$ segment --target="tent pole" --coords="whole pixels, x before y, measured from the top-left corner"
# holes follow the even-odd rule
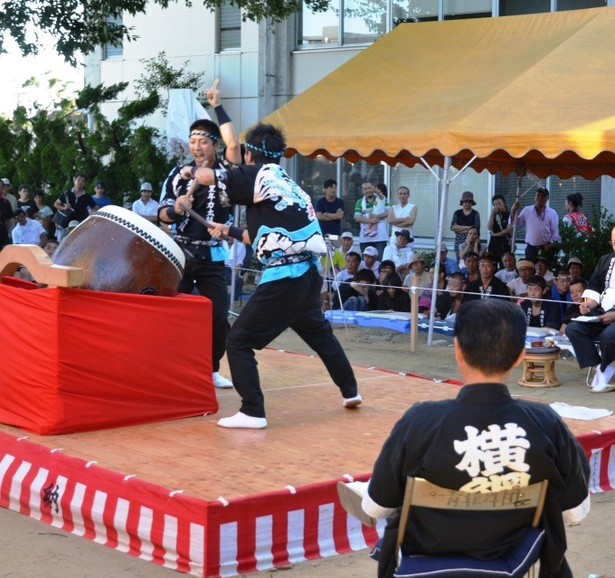
[[[433,328],[435,316],[439,273],[441,258],[441,246],[443,235],[443,229],[446,212],[449,186],[449,172],[451,165],[451,157],[447,155],[444,159],[443,173],[441,181],[441,186],[440,213],[435,248],[436,253],[435,258],[434,276],[429,320],[428,337],[428,346],[431,346],[433,341]]]

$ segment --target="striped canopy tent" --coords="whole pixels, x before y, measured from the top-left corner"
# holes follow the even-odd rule
[[[521,175],[528,171],[543,178],[553,174],[565,179],[578,174],[591,180],[601,175],[615,175],[615,6],[591,9],[505,17],[402,24],[263,120],[282,128],[288,141],[287,157],[297,153],[310,158],[322,155],[332,160],[341,157],[353,162],[363,159],[371,163],[440,166],[444,169],[441,179],[442,203],[435,249],[438,269],[448,187],[448,172],[451,166]],[[432,299],[432,319],[436,302]]]

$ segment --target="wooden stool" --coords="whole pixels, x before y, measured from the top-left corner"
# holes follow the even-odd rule
[[[561,381],[557,377],[555,370],[555,363],[559,357],[560,347],[528,348],[523,360],[523,370],[521,378],[517,383],[522,386],[539,388],[554,387],[561,385]]]

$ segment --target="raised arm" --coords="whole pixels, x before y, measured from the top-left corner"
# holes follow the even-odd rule
[[[225,156],[228,161],[239,166],[242,162],[241,148],[239,136],[230,118],[220,102],[221,98],[221,94],[218,88],[219,81],[217,78],[211,87],[206,90],[206,95],[216,114],[221,134],[226,146]]]

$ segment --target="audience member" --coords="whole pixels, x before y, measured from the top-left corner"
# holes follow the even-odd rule
[[[476,253],[480,255],[483,251],[483,247],[480,239],[480,235],[479,231],[476,227],[472,226],[469,229],[464,242],[460,244],[458,250],[460,258],[460,265],[463,264],[466,254],[472,252]]]
[[[517,269],[520,276],[508,282],[507,286],[512,296],[519,297],[526,297],[528,293],[527,290],[527,283],[529,279],[535,272],[535,266],[533,262],[526,259],[522,259],[517,264]]]
[[[495,276],[502,281],[507,284],[518,277],[518,273],[516,267],[516,259],[514,255],[509,251],[501,255],[502,268],[496,272]]]
[[[45,231],[49,234],[53,215],[53,210],[44,203],[44,193],[41,189],[34,191],[33,199],[36,209],[34,214],[34,218],[41,223]]]
[[[153,192],[153,186],[148,182],[143,182],[140,188],[140,192],[141,198],[135,201],[132,206],[132,211],[149,221],[155,224],[158,222],[158,215],[159,203],[152,198]]]
[[[548,287],[554,283],[554,274],[550,271],[549,266],[550,266],[549,261],[544,255],[539,254],[535,260],[535,271],[537,275],[544,277]]]
[[[459,262],[452,258],[448,257],[448,247],[442,243],[440,251],[440,263],[445,267],[447,272],[449,275],[456,272],[460,270]],[[435,265],[435,260],[429,265],[432,267]]]
[[[29,218],[32,218],[37,211],[36,205],[34,201],[30,195],[30,189],[28,185],[24,184],[20,184],[17,189],[18,197],[18,207],[24,210]]]
[[[5,226],[7,236],[9,235],[13,225],[14,219],[14,214],[12,206],[8,199],[5,198],[2,191],[4,190],[4,184],[0,181],[0,224]]]
[[[399,276],[404,276],[408,274],[409,266],[409,262],[413,252],[411,245],[414,240],[410,235],[409,230],[405,229],[395,231],[394,236],[396,240],[394,245],[389,244],[385,249],[383,255],[383,259],[394,261]]]
[[[410,299],[408,293],[402,290],[402,278],[394,271],[385,276],[385,278],[379,282],[384,286],[384,290],[378,295],[377,310],[404,312],[410,312]]]
[[[615,359],[615,300],[615,277],[612,273],[615,267],[615,227],[611,232],[611,251],[600,258],[588,282],[587,287],[582,296],[584,301],[578,306],[582,315],[596,317],[596,322],[588,322],[576,320],[572,320],[568,325],[565,332],[573,347],[580,369],[595,365],[595,372],[592,384],[592,393],[602,393],[615,390],[615,385],[609,384],[615,372],[615,368],[611,365]],[[596,339],[599,343],[599,351],[595,344]]]
[[[28,218],[25,211],[19,207],[15,213],[16,225],[12,232],[12,240],[13,244],[32,244],[44,247],[47,242],[47,234],[40,223],[38,221]]]
[[[495,254],[499,262],[506,252],[510,252],[511,248],[510,236],[513,228],[509,218],[510,216],[506,206],[504,196],[500,194],[495,194],[492,199],[492,210],[488,222],[488,229],[490,233],[490,238],[487,250]]]
[[[567,214],[562,219],[562,223],[567,226],[571,226],[575,228],[577,232],[577,235],[590,236],[592,233],[592,229],[588,219],[584,213],[580,210],[583,204],[583,196],[577,192],[578,193],[568,194],[566,204]]]
[[[354,240],[353,234],[347,231],[343,232],[340,238],[340,245],[339,249],[345,259],[349,252],[353,250],[353,246]]]
[[[456,316],[454,334],[455,358],[464,383],[455,400],[416,402],[394,426],[375,463],[371,480],[367,483],[353,482],[346,487],[363,503],[355,510],[360,517],[362,512],[373,518],[392,518],[385,530],[379,563],[379,576],[390,576],[389,568],[396,565],[394,545],[400,518],[393,516],[403,503],[407,476],[420,477],[440,486],[472,492],[491,492],[507,487],[521,487],[544,480],[549,481],[541,525],[545,530],[545,541],[540,552],[541,577],[573,578],[564,556],[566,548],[565,525],[580,522],[589,512],[589,463],[582,447],[560,417],[546,404],[512,397],[507,385],[512,368],[520,364],[524,356],[525,320],[518,307],[505,300],[490,299],[463,304]],[[411,508],[403,551],[419,555],[457,554],[482,558],[497,557],[511,548],[511,536],[521,536],[529,524],[527,518],[520,520],[517,512],[462,512],[439,514],[428,508]],[[386,558],[384,552],[391,552],[393,560]]]
[[[411,258],[409,265],[411,270],[409,274],[404,278],[403,285],[405,291],[409,291],[414,282],[414,278],[418,279],[416,282],[418,289],[418,300],[419,312],[423,313],[429,310],[431,305],[433,285],[433,274],[425,269],[425,259],[423,255],[419,253],[415,253]]]
[[[455,211],[453,215],[450,229],[455,233],[454,250],[455,250],[457,262],[461,260],[459,249],[460,245],[465,241],[470,227],[475,227],[480,232],[480,214],[472,207],[476,205],[472,192],[467,191],[462,194],[460,202],[462,208]]]
[[[520,201],[518,198],[511,208],[511,223],[517,216],[517,226],[526,226],[525,238],[526,246],[525,255],[526,259],[534,260],[540,252],[551,252],[554,248],[554,244],[561,242],[558,224],[558,216],[554,209],[547,206],[549,195],[549,190],[540,186],[535,193],[534,205],[524,207],[519,214]]]
[[[52,237],[47,240],[47,242],[43,248],[46,254],[53,260],[53,256],[59,245],[59,243],[57,239],[53,237]]]
[[[11,241],[10,237],[8,233],[8,230],[4,222],[0,222],[0,250],[11,243]]]
[[[376,275],[369,269],[360,269],[353,278],[348,280],[349,286],[349,291],[348,295],[341,308],[348,311],[362,311],[375,310],[377,307],[377,299],[375,291]]]
[[[349,280],[353,278],[359,270],[361,262],[361,257],[358,252],[351,251],[346,256],[346,269],[341,270],[336,276],[335,280],[332,284],[333,294],[333,300],[332,309],[340,309],[342,304],[349,295]]]
[[[83,173],[77,173],[73,179],[73,187],[60,195],[53,205],[55,209],[65,214],[66,224],[56,226],[57,235],[60,240],[67,233],[61,229],[65,228],[70,220],[84,221],[90,214],[98,209],[98,207],[93,199],[85,190],[86,178]]]
[[[559,331],[560,335],[564,335],[567,325],[574,319],[580,316],[580,305],[583,301],[582,295],[587,287],[587,283],[582,277],[573,277],[570,282],[570,294],[572,299],[572,303],[568,308],[562,321],[562,324]]]
[[[380,263],[378,260],[378,250],[372,246],[368,246],[363,249],[363,260],[361,264],[360,269],[369,269],[376,274]]]
[[[466,294],[464,297],[464,303],[476,299],[484,299],[492,297],[509,297],[510,293],[505,283],[495,277],[495,272],[497,264],[497,258],[493,253],[485,252],[479,257],[479,279],[472,282],[467,283],[466,290]]]
[[[94,194],[92,197],[98,207],[101,208],[112,204],[110,197],[106,193],[106,184],[102,181],[98,181],[95,185],[94,190]]]
[[[0,186],[0,192],[5,200],[9,202],[13,214],[19,208],[18,206],[16,197],[10,193],[12,186],[8,178],[2,178]],[[15,221],[14,217],[8,217],[5,221],[9,236],[12,232],[12,230],[15,225]]]
[[[468,283],[473,282],[480,278],[478,265],[479,255],[474,252],[470,252],[466,254],[464,261],[464,266],[461,270],[465,277]]]
[[[557,305],[560,313],[560,322],[563,322],[567,309],[572,300],[570,290],[571,277],[567,269],[568,268],[561,267],[556,270],[553,284],[547,294],[553,301],[558,301]]]
[[[324,196],[318,199],[315,206],[316,213],[323,236],[332,235],[337,236],[341,235],[341,225],[345,212],[345,204],[343,200],[337,196],[337,182],[332,179],[326,179],[323,184],[323,188]]]
[[[354,215],[354,219],[360,226],[359,241],[361,252],[368,246],[376,247],[378,253],[378,257],[382,258],[383,252],[389,239],[387,222],[389,210],[385,195],[373,185],[369,180],[362,184],[362,198],[358,199],[355,205]]]
[[[558,330],[561,325],[561,319],[557,304],[550,301],[544,301],[547,286],[544,278],[538,275],[533,275],[528,280],[528,298],[521,302],[520,306],[524,313],[529,327],[538,327],[542,328],[547,327]]]
[[[442,320],[454,317],[463,301],[466,282],[464,275],[459,271],[450,275],[448,280],[447,289],[438,296],[436,302],[436,318]]]
[[[572,278],[578,277],[582,277],[583,265],[582,260],[576,257],[573,257],[568,260],[567,265],[568,270]]]
[[[395,246],[397,240],[395,233],[405,230],[408,231],[408,237],[411,239],[409,248],[412,249],[413,235],[413,225],[416,219],[417,213],[417,206],[413,204],[409,203],[410,191],[408,187],[404,186],[400,186],[397,191],[397,195],[399,203],[391,206],[389,211],[388,222],[391,227],[390,245]]]

